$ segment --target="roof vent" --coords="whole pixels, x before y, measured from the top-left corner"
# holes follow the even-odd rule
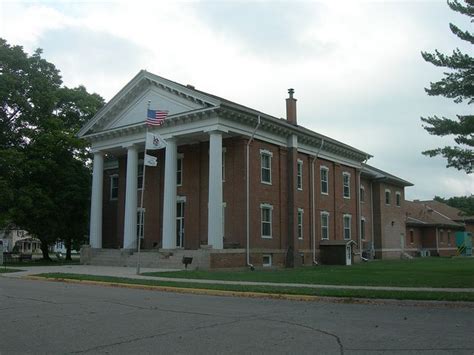
[[[190,84],[187,84],[186,87],[193,90],[195,89],[195,86]]]

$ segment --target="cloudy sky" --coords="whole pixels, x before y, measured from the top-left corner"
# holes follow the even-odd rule
[[[0,36],[11,44],[22,45],[28,53],[39,47],[44,50],[44,57],[60,68],[66,86],[85,85],[89,91],[98,93],[108,100],[126,84],[141,68],[167,78],[226,98],[278,117],[284,117],[287,88],[293,87],[298,101],[298,123],[306,127],[344,142],[373,155],[369,163],[412,182],[416,185],[407,189],[407,199],[428,199],[436,195],[447,197],[474,193],[474,177],[453,169],[446,169],[444,159],[421,156],[423,150],[450,143],[452,139],[430,136],[423,128],[419,117],[437,114],[452,118],[456,114],[472,112],[472,108],[441,97],[427,97],[423,88],[442,77],[443,70],[425,62],[420,55],[421,50],[450,52],[457,47],[472,55],[472,48],[451,33],[447,23],[452,22],[465,29],[473,29],[466,17],[451,11],[444,0],[414,1],[197,1],[31,1],[25,2],[0,0]]]

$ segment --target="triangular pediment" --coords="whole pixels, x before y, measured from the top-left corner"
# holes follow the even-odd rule
[[[102,132],[145,122],[148,105],[151,109],[168,110],[168,116],[176,116],[190,111],[194,111],[211,107],[218,106],[220,102],[215,98],[197,91],[193,88],[182,85],[168,80],[145,71],[141,71],[116,95],[79,131],[79,136],[84,136],[95,133]]]

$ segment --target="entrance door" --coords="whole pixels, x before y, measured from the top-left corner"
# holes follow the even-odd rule
[[[346,245],[346,265],[351,265],[352,263],[352,248],[350,244],[348,245]]]
[[[176,231],[177,229],[177,235],[176,246],[179,248],[184,248],[184,205],[185,205],[184,201],[178,201],[177,204],[177,209],[176,220],[177,226]]]

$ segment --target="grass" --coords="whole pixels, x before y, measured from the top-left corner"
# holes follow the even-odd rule
[[[23,270],[16,269],[6,268],[4,267],[0,267],[0,274],[3,273],[9,273],[22,271]]]
[[[325,265],[292,269],[246,271],[188,271],[145,273],[143,275],[163,277],[221,280],[290,283],[338,285],[381,286],[453,288],[474,288],[474,258],[447,258],[433,257],[431,258],[419,258],[411,260],[399,260],[387,261],[377,260],[366,263],[360,263],[350,266],[331,266]]]
[[[74,259],[70,261],[67,261],[63,259],[61,260],[57,260],[53,259],[50,261],[45,260],[41,259],[36,259],[38,260],[24,261],[21,262],[17,261],[5,263],[6,266],[22,267],[39,266],[51,266],[72,265],[79,265],[80,263],[79,259]]]
[[[220,285],[214,284],[201,284],[189,282],[178,282],[134,279],[114,277],[60,273],[46,273],[35,276],[58,280],[65,279],[81,281],[94,281],[147,286],[154,286],[184,288],[218,290],[244,292],[254,292],[266,294],[289,295],[303,295],[327,297],[359,298],[378,299],[419,300],[454,301],[474,302],[474,293],[470,292],[461,292],[457,293],[445,292],[395,291],[363,290],[314,289],[312,288],[300,288],[269,286]]]

